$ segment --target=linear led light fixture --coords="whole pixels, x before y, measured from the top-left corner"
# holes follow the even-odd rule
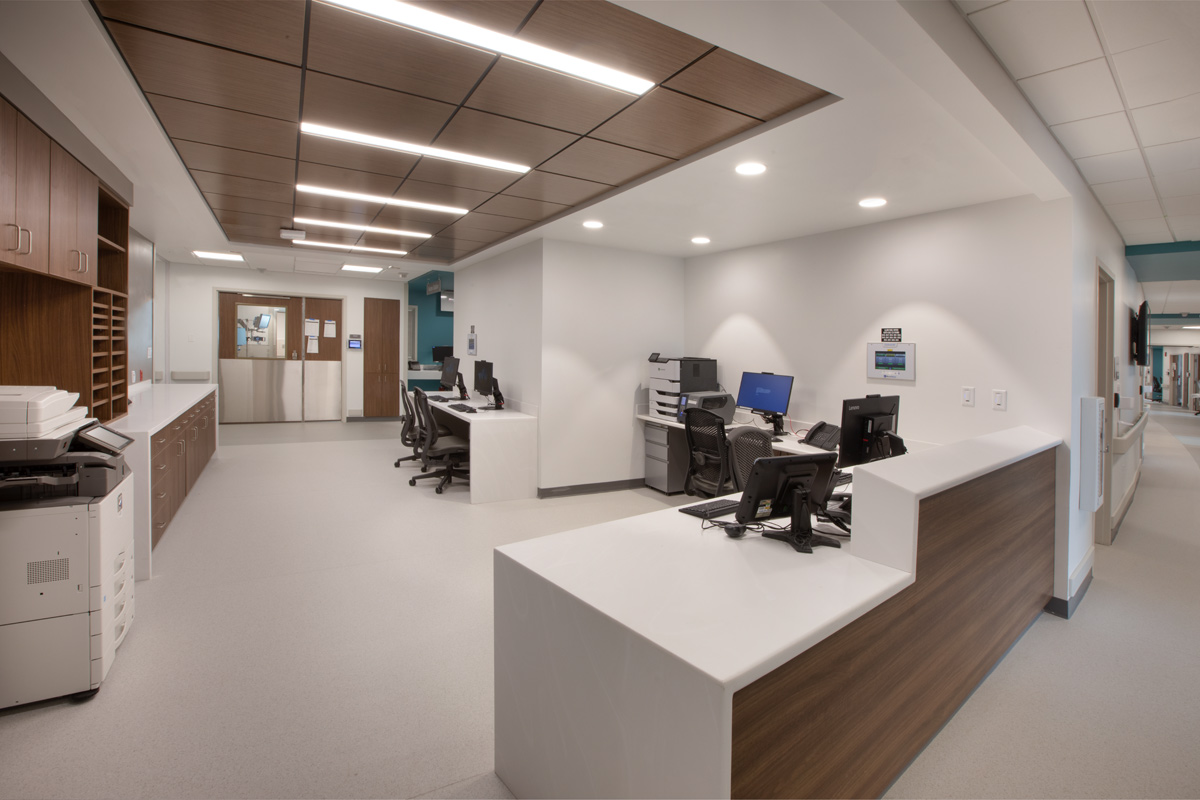
[[[243,256],[238,253],[198,251],[192,251],[196,257],[203,259],[243,262],[244,260]]]
[[[418,209],[452,214],[460,216],[468,213],[469,209],[432,204],[398,199],[390,197],[371,195],[326,188],[302,184],[295,187],[298,192],[315,194],[332,197]]]
[[[327,242],[321,242],[305,240],[296,240],[293,244],[300,245],[332,248],[362,252],[368,252],[395,255],[407,255],[407,251],[376,248],[361,246]]]
[[[335,128],[314,123],[302,122],[300,127],[303,133],[377,148],[402,152],[522,174],[530,171],[531,167],[523,165],[480,156],[379,137],[367,134]]]
[[[430,238],[432,234],[379,227],[320,220],[308,218],[294,218],[294,223],[318,226],[322,226],[373,233],[422,238]]]
[[[614,69],[423,9],[395,0],[322,0],[327,3],[405,27],[417,30],[513,58],[635,95],[641,95],[654,86],[653,82]]]
[[[347,264],[343,264],[340,270],[347,271],[370,273],[377,274],[383,271],[383,267],[364,266]]]

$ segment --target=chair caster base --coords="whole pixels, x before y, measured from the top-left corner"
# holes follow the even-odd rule
[[[416,482],[415,478],[410,478],[409,483],[410,486],[415,486]]]

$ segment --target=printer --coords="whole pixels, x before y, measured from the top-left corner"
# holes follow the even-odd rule
[[[733,396],[726,392],[712,391],[704,391],[702,392],[690,392],[681,394],[679,398],[678,411],[678,422],[684,422],[684,412],[689,408],[697,408],[709,411],[721,417],[724,423],[728,425],[732,423],[736,404]]]
[[[718,388],[717,375],[717,363],[715,359],[690,357],[664,357],[654,352],[649,359],[649,413],[653,416],[661,416],[670,420],[680,420],[680,399],[683,394],[697,392],[716,392]]]
[[[133,480],[121,452],[133,441],[87,417],[87,407],[74,407],[79,395],[50,387],[0,386],[0,708],[67,695],[89,695],[98,690],[134,620]]]

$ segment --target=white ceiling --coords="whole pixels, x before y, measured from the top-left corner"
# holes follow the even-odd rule
[[[1188,0],[957,0],[958,5],[1077,165],[1129,245],[1200,240],[1200,2]]]
[[[626,1],[620,4],[843,97],[830,106],[684,166],[456,264],[457,269],[535,238],[548,237],[682,257],[828,231],[1040,191],[1026,165],[1029,155],[989,149],[959,121],[871,45],[835,10],[838,4],[796,0],[674,0],[667,2]],[[81,1],[6,0],[0,3],[0,50],[136,184],[131,225],[157,243],[160,253],[173,262],[198,263],[191,249],[226,250],[229,245],[88,6]],[[319,253],[298,257],[275,248],[238,246],[250,267],[278,272],[335,272],[348,256]],[[731,168],[744,158],[763,161],[768,173],[751,179],[735,175]],[[1161,185],[1148,195],[1132,187],[1112,187],[1120,203],[1158,199]],[[883,209],[861,210],[856,201],[877,194],[890,200]],[[933,56],[932,42],[904,42],[914,57]],[[1098,164],[1091,168],[1117,178],[1105,186],[1140,177]],[[579,223],[594,217],[606,222],[600,231],[584,230]],[[355,255],[352,262],[386,266],[388,261]],[[696,234],[712,238],[705,250],[689,242]],[[1179,187],[1194,185],[1197,176],[1179,175]],[[394,271],[364,280],[397,280]],[[1158,126],[1169,131],[1174,123],[1164,118]],[[1040,68],[1036,56],[1028,55],[1032,68]],[[421,271],[405,265],[410,278]]]
[[[1150,304],[1151,314],[1191,314],[1200,308],[1200,280],[1170,281],[1144,283],[1143,287],[1146,301]]]

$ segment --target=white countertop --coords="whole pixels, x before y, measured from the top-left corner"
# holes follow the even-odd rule
[[[128,434],[156,432],[192,407],[196,403],[218,388],[216,384],[154,384],[130,395],[127,416],[106,425],[116,430]]]
[[[484,399],[472,399],[465,401],[460,400],[457,391],[427,392],[428,397],[439,396],[450,398],[450,402],[437,402],[431,401],[429,405],[431,409],[440,409],[451,415],[472,423],[485,420],[490,421],[516,421],[537,419],[531,415],[506,408],[498,410],[485,408],[490,404],[490,400]],[[452,404],[462,404],[478,409],[475,413],[459,411],[448,407]]]
[[[799,454],[827,452],[819,448],[803,443],[802,438],[791,433],[786,432],[779,437],[780,441],[771,443],[774,450]],[[635,415],[637,419],[648,422],[682,430],[686,427],[680,422],[662,416],[639,413]],[[752,424],[729,423],[725,426],[727,435],[737,428],[751,427],[764,432],[770,434],[768,429]]]

